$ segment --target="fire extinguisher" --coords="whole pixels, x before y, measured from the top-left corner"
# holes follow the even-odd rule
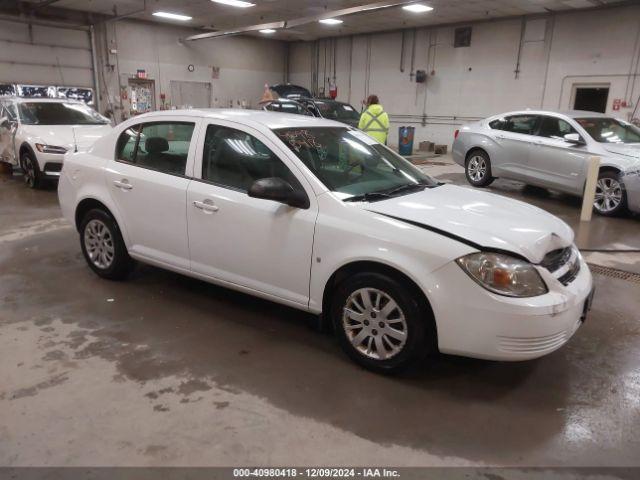
[[[330,98],[334,100],[337,98],[338,92],[337,84],[330,81],[329,84],[329,94]]]

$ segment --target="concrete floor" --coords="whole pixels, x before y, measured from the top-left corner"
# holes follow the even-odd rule
[[[88,269],[81,255],[76,232],[61,220],[55,190],[28,191],[17,178],[1,177],[0,190],[0,466],[135,465],[384,465],[407,466],[495,465],[530,466],[640,466],[640,284],[596,275],[597,294],[590,318],[565,347],[542,359],[521,363],[497,363],[441,355],[398,377],[385,377],[362,370],[344,356],[332,337],[310,329],[310,315],[151,267],[141,265],[128,282],[117,283],[101,280]],[[639,248],[638,219],[595,219],[582,246]],[[492,188],[499,193],[527,199],[571,221],[577,214],[576,201],[523,192],[521,186],[499,181]],[[460,169],[445,160],[423,167],[443,180],[460,183]],[[634,256],[629,263],[609,254],[604,259],[619,265],[638,263]]]

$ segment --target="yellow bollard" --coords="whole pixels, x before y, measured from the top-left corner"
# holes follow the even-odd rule
[[[596,156],[591,156],[588,160],[588,166],[586,183],[583,198],[580,220],[584,222],[588,222],[592,219],[593,206],[595,195],[596,187],[599,171],[600,157]]]

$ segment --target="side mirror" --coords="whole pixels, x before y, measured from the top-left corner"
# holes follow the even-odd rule
[[[282,203],[294,207],[302,209],[307,209],[310,205],[308,197],[304,192],[295,190],[290,184],[281,178],[277,177],[270,177],[257,180],[250,187],[248,193],[250,197],[270,200]]]
[[[3,117],[1,118],[0,119],[0,127],[9,129],[11,125],[9,120],[7,117]]]
[[[566,142],[571,143],[575,145],[584,145],[586,144],[584,140],[582,139],[578,133],[568,133],[570,134],[565,134],[563,138]]]

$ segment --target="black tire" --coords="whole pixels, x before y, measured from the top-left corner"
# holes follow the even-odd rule
[[[336,334],[342,347],[350,358],[365,368],[382,373],[396,373],[418,359],[422,358],[433,349],[433,345],[437,345],[435,329],[430,312],[426,312],[417,294],[392,277],[383,273],[357,273],[339,284],[333,296],[331,304],[331,316]],[[345,312],[354,298],[362,302],[362,297],[357,294],[363,291],[373,292],[380,291],[395,302],[399,308],[390,311],[387,317],[383,317],[384,307],[389,304],[384,297],[378,305],[379,309],[365,311],[361,322],[350,319]],[[406,335],[404,342],[387,334],[390,324],[395,330],[394,335],[404,331]],[[382,351],[389,353],[388,358],[374,358],[378,353],[378,341],[382,343]],[[367,335],[356,347],[353,342],[357,343],[360,334]],[[404,314],[404,324],[397,319]]]
[[[487,153],[482,150],[472,150],[467,156],[465,163],[465,174],[468,182],[475,187],[485,187],[491,184],[495,179],[492,175],[491,162]]]
[[[134,262],[129,255],[117,224],[111,215],[103,209],[92,209],[85,214],[81,222],[80,231],[80,241],[83,254],[90,268],[100,277],[111,280],[121,280],[126,278],[132,269]],[[110,241],[105,238],[106,234],[101,237],[95,235],[97,229],[106,229]],[[91,245],[91,239],[100,238],[105,239],[105,244],[95,243]],[[111,255],[105,253],[108,248]]]
[[[37,160],[30,151],[24,151],[20,156],[20,165],[22,169],[25,182],[28,187],[34,189],[39,189],[42,185],[42,175]]]
[[[627,211],[627,198],[625,186],[622,180],[617,172],[609,171],[600,171],[598,178],[598,182],[596,188],[596,197],[594,201],[594,211],[600,215],[608,217],[617,216]]]

